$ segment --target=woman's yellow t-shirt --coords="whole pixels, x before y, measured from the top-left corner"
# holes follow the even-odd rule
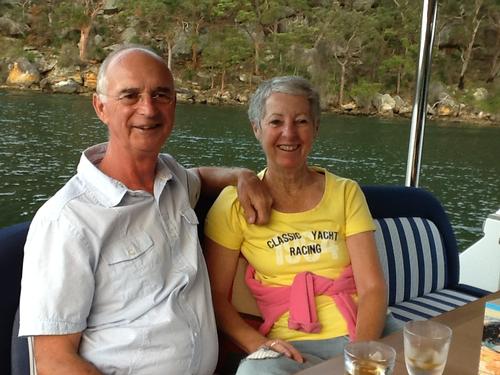
[[[256,271],[255,278],[265,284],[272,286],[291,285],[296,274],[307,271],[333,279],[337,278],[350,263],[345,240],[347,236],[375,229],[374,224],[363,194],[357,183],[351,180],[336,176],[322,168],[314,167],[318,172],[324,174],[326,179],[324,195],[318,205],[310,210],[298,213],[285,213],[272,210],[269,222],[266,226],[251,225],[246,222],[243,211],[237,198],[236,187],[230,186],[223,190],[208,213],[205,224],[205,234],[212,240],[229,249],[240,251]],[[323,329],[318,333],[306,333],[288,328],[288,312],[281,316],[274,325],[268,337],[289,340],[307,340],[332,338],[347,334],[347,324],[331,298],[327,296],[316,296],[316,304],[318,317]],[[258,174],[262,179],[265,170]]]

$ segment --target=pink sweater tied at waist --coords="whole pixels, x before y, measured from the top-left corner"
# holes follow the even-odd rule
[[[321,329],[321,325],[318,321],[315,300],[315,295],[328,295],[334,300],[340,312],[346,321],[351,342],[355,337],[355,333],[357,310],[357,306],[351,295],[357,292],[351,265],[349,265],[339,277],[334,280],[308,272],[302,272],[296,275],[291,286],[267,286],[255,279],[255,269],[248,264],[245,277],[246,282],[255,298],[265,322],[260,326],[259,331],[265,335],[269,332],[277,319],[287,311],[290,311],[288,325],[290,329],[311,333],[318,333]]]

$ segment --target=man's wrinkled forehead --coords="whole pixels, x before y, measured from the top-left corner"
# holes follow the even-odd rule
[[[126,83],[122,80],[131,80],[137,83],[137,79],[147,81],[155,81],[155,86],[170,87],[174,91],[174,83],[172,75],[165,62],[156,54],[147,50],[141,49],[128,49],[120,52],[110,61],[107,70],[106,75],[109,81],[113,81],[115,84],[120,83]]]
[[[108,68],[108,74],[111,66],[124,66],[124,62],[134,57],[140,58],[142,57],[146,57],[154,60],[161,64],[165,69],[166,71],[171,72],[163,59],[153,52],[145,49],[137,48],[129,48],[131,49],[126,49],[117,53],[112,59],[109,63]]]

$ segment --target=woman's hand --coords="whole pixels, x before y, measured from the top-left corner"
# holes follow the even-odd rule
[[[268,340],[261,346],[272,350],[282,354],[300,363],[304,363],[304,359],[299,351],[290,343],[286,341],[279,339],[271,339],[273,340]]]

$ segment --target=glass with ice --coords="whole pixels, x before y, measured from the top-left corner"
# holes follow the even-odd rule
[[[363,342],[355,342],[347,344],[344,349],[344,358],[345,374],[350,375],[391,375],[393,372],[395,362],[396,352],[392,347],[375,341],[365,341]]]
[[[450,342],[451,342],[452,331],[448,326],[432,321],[427,320],[425,321],[411,321],[406,323],[404,329],[404,345],[405,361],[408,373],[411,375],[442,375],[446,364]]]

